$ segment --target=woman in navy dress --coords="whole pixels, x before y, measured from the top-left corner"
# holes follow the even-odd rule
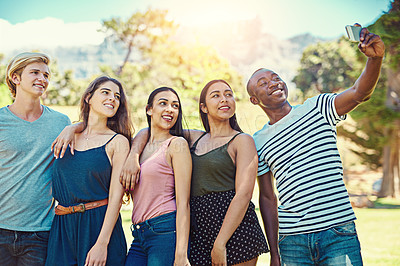
[[[81,100],[81,111],[80,116],[84,130],[79,133],[75,133],[74,146],[74,155],[67,151],[63,157],[56,160],[53,166],[53,195],[58,204],[56,208],[56,215],[50,233],[46,265],[124,265],[127,249],[126,241],[119,212],[121,207],[124,190],[119,181],[120,171],[129,151],[132,126],[130,121],[126,97],[120,82],[111,78],[103,76],[94,80],[86,90]]]

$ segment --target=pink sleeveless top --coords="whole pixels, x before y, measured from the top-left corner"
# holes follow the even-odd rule
[[[143,162],[141,164],[141,169],[139,182],[136,185],[133,192],[133,204],[132,223],[136,224],[144,221],[176,210],[175,190],[174,173],[172,168],[168,164],[166,158],[166,151],[171,141],[175,137],[171,137],[163,142],[160,148],[152,155]]]

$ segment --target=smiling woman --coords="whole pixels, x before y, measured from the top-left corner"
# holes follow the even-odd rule
[[[140,176],[130,188],[133,199],[132,224],[132,230],[133,240],[126,261],[126,265],[188,265],[188,246],[190,218],[189,207],[189,202],[191,171],[191,162],[188,144],[183,136],[181,103],[177,93],[172,88],[162,87],[153,91],[149,96],[146,108],[146,115],[149,127],[147,140],[143,151],[140,156]]]
[[[57,159],[53,166],[53,197],[58,203],[55,209],[56,216],[51,227],[46,265],[65,265],[69,264],[80,265],[124,265],[127,247],[119,212],[124,191],[119,181],[120,171],[129,151],[132,126],[129,118],[128,105],[122,85],[118,80],[104,76],[95,79],[88,87],[81,98],[81,112],[80,116],[83,122],[83,132],[74,134],[75,143],[74,154],[67,152],[64,157]],[[70,245],[72,236],[74,245]]]

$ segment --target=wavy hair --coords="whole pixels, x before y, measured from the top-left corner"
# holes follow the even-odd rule
[[[89,101],[93,96],[96,90],[100,88],[101,85],[108,81],[111,81],[119,87],[120,97],[120,104],[118,109],[116,113],[113,117],[108,118],[107,123],[107,127],[119,134],[124,135],[128,140],[131,145],[131,140],[134,129],[131,121],[130,116],[127,99],[122,84],[117,80],[113,78],[106,76],[100,76],[91,82],[85,91],[81,99],[80,108],[80,119],[84,125],[84,130],[87,126],[90,108]]]

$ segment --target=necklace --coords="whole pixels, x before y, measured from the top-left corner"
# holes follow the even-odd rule
[[[107,129],[103,131],[102,132],[96,133],[91,136],[87,133],[89,132],[87,131],[84,133],[83,134],[84,139],[86,140],[85,143],[86,148],[87,148],[90,146],[88,145],[89,139],[93,139],[93,138],[98,136],[100,135],[104,135],[104,134],[107,130]]]

